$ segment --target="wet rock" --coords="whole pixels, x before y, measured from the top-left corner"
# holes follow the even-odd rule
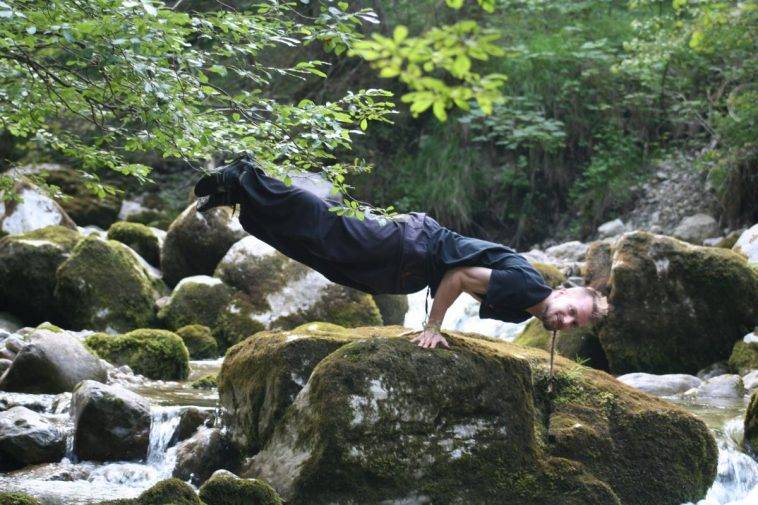
[[[83,381],[73,392],[71,408],[75,426],[74,441],[74,451],[81,459],[103,461],[144,459],[147,455],[151,421],[149,402],[140,396],[117,385],[107,385],[93,381]]]
[[[630,386],[650,394],[658,396],[670,396],[679,394],[700,386],[703,381],[697,377],[691,375],[681,374],[672,374],[658,375],[643,373],[631,373],[617,377],[618,380]]]
[[[210,328],[206,326],[194,324],[179,328],[176,332],[182,339],[188,350],[191,359],[205,359],[217,357],[219,354],[218,347],[215,339],[212,335]]]
[[[611,310],[608,317],[597,333],[613,374],[634,372],[663,373],[694,373],[711,363],[728,358],[736,341],[758,322],[758,270],[750,268],[742,257],[728,250],[690,245],[672,238],[643,232],[632,232],[624,235],[611,246],[612,260],[608,274]]]
[[[149,273],[134,256],[133,251],[119,242],[88,237],[80,242],[74,249],[70,258],[61,264],[56,273],[55,299],[67,326],[78,330],[84,328],[114,333],[150,325],[154,318],[153,308],[155,300],[159,297],[159,286],[154,282]]]
[[[589,327],[560,331],[556,343],[556,351],[564,357],[581,362],[591,367],[604,370],[608,370],[608,362],[597,336],[596,330]],[[532,318],[513,342],[518,345],[538,348],[549,352],[552,333],[544,328],[540,319]]]
[[[620,235],[626,231],[624,223],[621,219],[614,219],[614,220],[606,222],[601,225],[597,228],[597,234],[600,239],[605,238],[612,237]]]
[[[77,231],[61,226],[49,226],[31,232],[6,237],[0,240],[0,283],[3,287],[0,291],[0,305],[30,323],[35,323],[50,319],[59,319],[60,315],[54,295],[56,269],[68,258],[75,245],[82,237]]]
[[[176,463],[172,476],[198,485],[207,480],[216,470],[233,468],[238,462],[238,456],[232,445],[219,428],[200,427],[195,434],[178,445],[176,453]]]
[[[756,388],[758,388],[758,370],[754,370],[742,376],[742,381],[744,386],[747,391],[751,391]]]
[[[0,413],[0,471],[14,470],[28,465],[58,461],[65,455],[65,432],[56,425],[41,415],[24,407],[18,406]]]
[[[161,237],[156,230],[141,224],[121,221],[115,223],[108,229],[107,238],[113,240],[123,243],[135,251],[150,264],[156,267],[160,267],[160,249],[162,241]]]
[[[5,201],[0,197],[0,231],[12,235],[22,234],[53,225],[58,225],[75,230],[77,225],[58,204],[39,188],[26,180],[23,179],[15,185],[14,190],[20,197],[20,201]]]
[[[672,233],[673,236],[682,240],[699,245],[706,239],[720,234],[718,223],[712,216],[700,213],[683,218]]]
[[[584,260],[588,247],[588,245],[578,241],[572,241],[547,248],[545,252],[550,256],[566,261],[580,261]]]
[[[181,338],[173,332],[156,329],[139,329],[122,335],[110,335],[99,333],[88,336],[85,340],[85,345],[100,357],[117,366],[128,365],[134,372],[155,380],[184,380],[189,374],[189,353]]]
[[[405,316],[409,308],[408,299],[407,295],[374,294],[373,299],[381,315],[383,324],[386,325],[403,325]]]
[[[213,417],[213,411],[205,410],[195,407],[189,407],[181,412],[179,423],[175,431],[169,444],[170,446],[187,439],[193,435],[200,427],[209,423]]]
[[[158,313],[158,317],[167,328],[175,330],[184,326],[196,324],[202,325],[212,328],[216,325],[219,313],[224,306],[228,304],[233,294],[233,290],[218,278],[202,275],[183,278],[176,286],[167,302]]]
[[[199,498],[208,505],[279,505],[283,503],[281,498],[269,484],[259,479],[242,479],[225,470],[218,470],[212,475],[199,490]]]
[[[380,503],[424,500],[430,503],[489,503],[494,496],[499,503],[623,504],[678,503],[702,499],[716,475],[717,448],[706,424],[680,408],[623,385],[609,375],[558,357],[556,364],[556,393],[548,403],[548,354],[543,351],[449,332],[452,349],[422,350],[405,338],[396,338],[400,327],[368,327],[349,330],[352,340],[330,344],[336,348],[327,354],[292,352],[285,343],[287,336],[303,350],[308,339],[318,341],[324,337],[280,332],[261,333],[230,349],[220,375],[222,398],[239,405],[246,392],[260,391],[262,406],[270,403],[268,385],[286,368],[292,369],[299,359],[310,373],[292,402],[274,420],[274,431],[258,452],[245,449],[246,462],[239,476],[261,478],[269,482],[288,503]],[[275,360],[283,364],[250,380],[241,370],[253,371]],[[233,396],[227,391],[247,380],[247,386]],[[231,429],[237,436],[243,427],[232,420]],[[642,486],[638,483],[653,473],[658,477]],[[259,428],[247,424],[247,438]],[[649,435],[664,432],[666,437]]]
[[[751,396],[746,412],[744,422],[744,441],[748,448],[754,453],[758,454],[758,391],[755,391]]]
[[[698,378],[704,381],[721,375],[728,374],[732,372],[727,361],[719,361],[708,366],[704,368],[697,373]]]
[[[750,263],[758,263],[758,224],[754,224],[753,226],[741,234],[739,238],[732,248],[735,252],[746,257]]]
[[[700,400],[721,399],[734,399],[743,398],[745,391],[740,375],[725,374],[720,376],[714,377],[705,381],[698,387],[686,392],[685,395],[696,398]]]
[[[28,344],[18,354],[12,364],[0,378],[0,390],[33,393],[58,393],[70,391],[81,381],[89,379],[103,381],[107,378],[106,369],[95,356],[90,353],[79,340],[67,332],[56,333],[45,330],[36,330],[27,336]]]
[[[231,208],[217,208],[202,214],[196,212],[194,202],[185,209],[169,227],[161,253],[161,263],[165,280],[171,287],[184,278],[196,275],[211,275],[219,262],[233,244],[246,235],[237,218],[231,217]]]
[[[746,343],[744,340],[736,341],[729,359],[729,367],[735,372],[742,375],[747,373],[754,369],[758,369],[758,342],[754,342]]]

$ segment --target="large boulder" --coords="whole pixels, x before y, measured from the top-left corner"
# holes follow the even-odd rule
[[[46,183],[57,186],[63,194],[62,198],[57,199],[58,203],[79,226],[93,225],[105,229],[117,219],[123,196],[107,194],[101,198],[85,185],[86,178],[83,174],[69,168],[61,167],[55,170],[50,170],[44,177]]]
[[[543,351],[470,335],[448,334],[452,349],[422,349],[405,338],[395,338],[401,327],[377,327],[346,331],[353,338],[343,343],[343,333],[334,336],[336,349],[321,359],[315,353],[288,353],[289,360],[308,360],[299,367],[311,373],[283,414],[274,420],[275,428],[259,452],[250,452],[239,476],[266,479],[289,504],[320,503],[448,503],[675,504],[702,499],[716,475],[717,447],[706,425],[683,409],[625,386],[609,375],[558,357],[554,394],[549,394],[548,355]],[[237,381],[253,381],[241,373],[265,368],[273,357],[259,348],[269,345],[287,354],[286,338],[305,348],[306,341],[324,339],[301,330],[296,336],[282,332],[278,341],[273,333],[264,344],[260,333],[231,349],[221,373],[222,401],[270,404],[267,383],[283,373],[274,366],[267,367],[274,376],[258,375],[258,385],[231,392]],[[232,423],[229,428],[233,436],[249,437],[258,427]]]
[[[532,265],[540,274],[543,278],[546,284],[555,289],[563,286],[567,279],[561,270],[555,266],[547,263],[533,262]]]
[[[196,204],[192,203],[181,213],[168,229],[161,253],[161,263],[166,283],[172,286],[185,277],[197,275],[211,275],[219,262],[233,244],[246,235],[238,220],[231,215],[232,210],[225,207],[213,209],[202,214],[195,211]]]
[[[160,266],[160,249],[165,233],[160,230],[143,225],[143,224],[120,221],[112,224],[108,230],[107,235],[108,239],[120,242],[130,247],[150,264],[156,267]]]
[[[584,260],[588,248],[587,244],[577,241],[571,241],[547,248],[545,251],[549,256],[566,261],[580,261]]]
[[[43,416],[22,406],[17,406],[0,412],[0,471],[14,470],[28,465],[58,461],[64,456],[66,447],[66,435],[64,430]]]
[[[20,199],[16,200],[5,201],[0,193],[0,235],[7,234],[13,235],[26,233],[38,229],[53,225],[59,225],[76,231],[76,224],[57,203],[38,187],[23,179],[12,188]]]
[[[691,245],[669,237],[642,232],[633,232],[625,235],[613,244],[609,278],[611,312],[597,333],[608,360],[610,370],[617,374],[641,371],[652,373],[693,373],[714,362],[728,358],[735,342],[758,324],[758,270],[749,267],[744,258],[729,250]]]
[[[174,478],[160,481],[140,494],[137,498],[125,500],[119,500],[112,502],[104,502],[114,505],[205,505],[200,500],[192,486],[181,480]]]
[[[750,371],[758,369],[758,342],[745,342],[744,340],[736,341],[729,359],[729,364],[730,368],[741,375],[749,373]]]
[[[582,363],[592,367],[604,370],[608,370],[608,362],[597,335],[596,329],[591,327],[564,330],[559,332],[556,339],[555,346],[556,352],[565,357]],[[519,345],[538,348],[546,351],[550,351],[552,332],[547,330],[539,319],[532,318],[513,342]]]
[[[684,374],[669,374],[659,375],[643,373],[631,373],[617,377],[618,380],[630,386],[650,394],[658,396],[670,396],[683,393],[691,389],[700,387],[703,381],[696,376]]]
[[[700,213],[690,216],[684,217],[673,231],[672,235],[677,238],[694,244],[701,245],[705,239],[720,235],[720,230],[717,221],[710,215]]]
[[[128,365],[134,372],[155,380],[182,380],[187,378],[189,371],[189,353],[181,338],[174,333],[166,330],[150,329],[138,329],[122,335],[110,335],[102,333],[96,333],[89,336],[85,339],[85,344],[100,357],[117,366]]]
[[[269,484],[259,479],[242,479],[225,470],[219,470],[212,475],[199,490],[199,496],[202,502],[208,505],[279,505],[283,503],[281,498]]]
[[[199,325],[187,325],[176,330],[176,334],[181,337],[188,351],[191,358],[196,360],[214,358],[219,355],[218,346],[216,340],[207,326]]]
[[[264,323],[259,320],[260,305],[255,304],[247,294],[238,291],[221,310],[218,314],[216,325],[213,329],[213,333],[216,338],[221,351],[243,340],[249,336],[265,329]]]
[[[87,350],[77,338],[67,332],[54,332],[39,329],[26,336],[26,345],[18,352],[12,364],[0,378],[0,390],[17,392],[53,394],[72,391],[79,382],[89,379],[103,381],[107,380],[107,371],[100,361]]]
[[[97,330],[116,333],[150,325],[154,318],[154,304],[160,293],[149,273],[139,262],[129,248],[119,242],[89,236],[77,244],[69,258],[61,264],[56,273],[55,299],[68,328]]]
[[[382,321],[384,325],[403,325],[405,316],[409,309],[408,295],[378,294],[374,294],[373,298],[381,315]]]
[[[206,481],[216,470],[233,468],[238,464],[236,451],[220,428],[212,428],[202,427],[191,437],[178,444],[176,451],[176,463],[172,476],[199,485]]]
[[[145,459],[147,455],[151,422],[150,407],[148,401],[140,396],[117,385],[108,385],[88,380],[79,384],[73,392],[71,403],[71,410],[75,425],[74,436],[74,451],[80,459],[102,461]]]
[[[758,264],[758,224],[754,224],[752,227],[742,233],[735,244],[733,245],[732,250],[746,257],[751,264]]]
[[[213,328],[216,324],[220,311],[229,303],[234,291],[218,278],[202,275],[183,278],[175,287],[168,301],[159,311],[158,317],[165,327],[174,330],[188,325],[199,324]]]
[[[77,231],[62,226],[54,225],[18,235],[7,236],[0,240],[0,306],[10,311],[30,324],[36,324],[43,321],[60,319],[57,305],[54,296],[56,270],[69,256],[75,245],[82,237]]]

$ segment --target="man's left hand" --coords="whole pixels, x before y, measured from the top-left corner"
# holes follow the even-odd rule
[[[428,329],[421,332],[415,337],[411,339],[411,342],[418,342],[418,346],[425,348],[430,348],[434,349],[438,344],[442,344],[446,348],[450,348],[445,338],[438,332],[431,329]]]

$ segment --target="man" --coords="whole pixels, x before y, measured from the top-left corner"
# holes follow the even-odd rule
[[[594,290],[582,287],[551,289],[536,270],[526,260],[512,249],[499,244],[463,236],[442,226],[426,214],[416,212],[386,220],[345,217],[329,211],[329,205],[314,194],[266,175],[251,156],[242,156],[229,165],[201,178],[195,186],[195,195],[200,197],[197,210],[202,212],[218,206],[240,204],[240,222],[244,229],[289,257],[312,268],[334,282],[374,294],[383,293],[408,294],[428,287],[433,303],[422,332],[411,340],[426,348],[434,348],[439,344],[450,347],[439,331],[445,313],[462,292],[468,293],[480,302],[480,317],[520,323],[532,316],[538,317],[547,330],[561,330],[596,322],[607,313],[607,300]]]

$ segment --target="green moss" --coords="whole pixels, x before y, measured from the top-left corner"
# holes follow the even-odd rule
[[[182,339],[189,352],[190,357],[194,359],[205,359],[219,356],[218,347],[215,339],[212,335],[209,327],[201,325],[190,325],[179,328],[176,332]]]
[[[402,325],[404,322],[405,315],[408,311],[408,299],[407,295],[378,294],[373,296],[374,301],[379,309],[382,319],[384,325],[393,325],[397,324]]]
[[[159,312],[158,317],[167,328],[174,330],[188,325],[199,324],[212,328],[216,326],[219,313],[223,307],[227,305],[232,296],[233,291],[230,287],[222,283],[219,279],[204,276],[202,277],[190,277],[182,280],[174,289],[169,301]]]
[[[213,374],[207,374],[195,380],[191,383],[191,387],[195,389],[212,389],[218,387],[218,380],[217,375]]]
[[[612,259],[611,245],[609,241],[598,241],[590,244],[586,254],[586,261],[582,272],[585,280],[585,285],[596,289],[605,295],[608,295],[610,288],[610,279]]]
[[[56,272],[55,298],[67,327],[77,329],[85,328],[94,330],[125,331],[150,325],[154,318],[154,302],[158,294],[148,274],[124,245],[114,241],[104,241],[94,237],[88,237],[77,244],[70,258],[60,265]]]
[[[67,168],[51,171],[44,178],[48,184],[58,186],[66,197],[56,200],[66,212],[79,226],[94,225],[105,229],[116,220],[121,206],[122,196],[108,195],[101,198],[87,188],[84,184],[85,180],[81,173]]]
[[[85,339],[85,344],[100,357],[117,366],[128,365],[134,372],[155,380],[183,380],[188,376],[189,370],[188,360],[189,356],[187,349],[179,336],[166,330],[148,329],[140,329],[121,335],[112,336],[101,333],[92,334]]]
[[[8,492],[0,492],[0,504],[5,505],[41,505],[41,503],[35,498],[24,493]]]
[[[758,343],[753,342],[749,343],[746,343],[742,340],[738,340],[735,344],[729,359],[729,366],[738,374],[743,375],[755,369],[758,369]]]
[[[153,231],[147,226],[137,223],[120,221],[112,224],[108,231],[107,235],[108,239],[118,241],[128,246],[134,250],[149,263],[154,266],[158,267],[160,263],[160,241]]]
[[[265,329],[264,325],[252,316],[259,313],[258,307],[252,302],[248,296],[242,293],[236,293],[229,301],[219,312],[216,324],[213,330],[213,334],[216,338],[220,349],[223,351],[248,337]]]
[[[282,505],[282,500],[273,488],[267,482],[257,479],[241,479],[231,474],[224,474],[213,476],[200,487],[199,494],[200,499],[207,505]]]
[[[333,284],[324,289],[320,300],[306,310],[283,316],[272,322],[271,327],[286,329],[301,325],[310,321],[325,321],[345,327],[354,327],[374,325],[382,325],[381,315],[371,295],[356,290]]]
[[[142,493],[136,500],[135,505],[202,505],[202,503],[191,486],[179,479],[174,478],[161,481]]]
[[[758,391],[754,391],[751,396],[744,420],[744,443],[751,452],[753,454],[758,454]]]
[[[152,209],[146,209],[130,215],[126,217],[126,221],[146,225],[144,226],[155,227],[164,230],[168,229],[168,228],[175,217],[169,213],[164,211]]]
[[[598,369],[608,370],[607,359],[601,346],[595,330],[591,328],[577,328],[558,332],[556,343],[556,351],[567,358],[578,361]],[[513,342],[519,345],[538,348],[550,352],[551,332],[545,329],[541,321],[535,318],[528,323],[520,335]]]
[[[36,329],[41,329],[49,331],[56,333],[60,333],[64,331],[63,329],[49,322],[45,322],[38,325]]]
[[[546,283],[552,288],[560,288],[567,280],[564,274],[556,267],[552,265],[544,263],[536,262],[531,264],[542,276]]]
[[[313,335],[324,334],[345,333],[350,331],[349,329],[336,324],[318,321],[303,324],[289,331],[289,334],[297,334],[303,332]]]

